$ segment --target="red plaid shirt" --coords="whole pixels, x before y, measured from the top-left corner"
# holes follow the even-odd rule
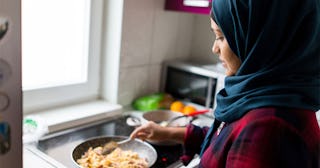
[[[319,168],[320,156],[320,133],[319,126],[317,122],[315,112],[304,110],[281,108],[261,108],[250,111],[239,120],[224,125],[219,134],[216,132],[212,138],[211,143],[202,156],[199,167],[204,168],[272,168],[276,167],[283,168]],[[185,140],[185,155],[181,157],[182,161],[186,164],[190,161],[193,155],[200,152],[201,145],[208,130],[207,127],[202,128],[192,125],[188,125]]]

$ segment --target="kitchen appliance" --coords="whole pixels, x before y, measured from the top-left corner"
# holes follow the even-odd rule
[[[19,168],[22,167],[22,98],[21,75],[21,0],[0,0],[0,163],[1,167]]]
[[[217,92],[221,90],[224,86],[224,81],[225,75],[222,68],[220,64],[214,65],[198,65],[190,63],[184,62],[166,62],[163,66],[162,76],[161,83],[161,91],[171,94],[174,98],[182,100],[187,102],[191,102],[205,107],[206,108],[214,109],[216,106],[216,102],[215,100]]]
[[[123,116],[119,117],[111,118],[107,121],[102,121],[79,127],[47,135],[40,139],[38,143],[34,144],[26,145],[25,149],[33,153],[54,166],[51,167],[62,167],[62,165],[68,168],[77,168],[77,165],[74,164],[72,157],[72,152],[78,144],[85,141],[90,138],[100,136],[129,136],[134,129],[134,127],[128,126],[126,123],[126,119],[131,116]],[[178,145],[166,146],[151,144],[155,149],[157,153],[157,160],[151,168],[177,168],[182,165],[179,159],[182,154],[182,146]]]

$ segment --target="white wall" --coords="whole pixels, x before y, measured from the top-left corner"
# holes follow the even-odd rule
[[[164,61],[173,60],[191,60],[204,63],[214,63],[215,61],[211,53],[211,43],[212,45],[209,16],[192,14],[183,12],[165,11],[164,6],[165,0],[141,0],[137,1],[129,0],[125,0],[124,5],[122,31],[119,84],[118,97],[118,103],[125,105],[129,105],[136,98],[143,95],[153,93],[159,91],[160,83],[161,66]]]

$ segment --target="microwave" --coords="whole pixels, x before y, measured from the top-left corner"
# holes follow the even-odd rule
[[[191,63],[185,62],[167,62],[163,64],[161,83],[161,91],[168,93],[174,97],[175,99],[197,104],[206,108],[215,109],[216,105],[216,96],[219,91],[224,87],[224,80],[225,78],[224,69],[221,64],[209,65],[199,65]]]

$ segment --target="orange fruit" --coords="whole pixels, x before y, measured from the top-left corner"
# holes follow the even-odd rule
[[[174,101],[170,106],[170,110],[173,111],[182,112],[184,107],[184,103],[180,101]]]
[[[183,114],[187,115],[192,113],[196,111],[196,108],[195,107],[191,105],[188,105],[184,107],[182,111],[183,113]]]

